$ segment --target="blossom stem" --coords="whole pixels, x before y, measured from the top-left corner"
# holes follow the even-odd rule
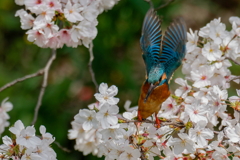
[[[230,81],[238,79],[240,79],[240,76],[235,76],[237,77],[232,78]]]
[[[58,149],[59,148],[65,152],[70,153],[72,151],[70,150],[69,149],[62,146],[61,145],[59,142],[54,141],[53,143],[57,145]]]
[[[226,59],[228,59],[232,61],[237,65],[240,65],[240,63],[234,60],[230,57],[226,57]]]
[[[147,160],[146,156],[145,155],[145,151],[141,148],[140,147],[140,152],[141,154],[140,159],[143,160]]]
[[[98,88],[99,88],[95,78],[95,74],[92,68],[92,61],[94,60],[93,49],[93,43],[91,42],[89,47],[89,51],[90,57],[88,65],[89,69],[92,79],[93,82],[95,86],[96,90],[96,92],[98,92]]]
[[[1,92],[6,89],[18,83],[26,80],[32,78],[43,75],[44,71],[44,69],[41,69],[35,73],[27,75],[23,77],[17,79],[9,83],[8,83],[2,87],[0,88],[0,92]]]
[[[53,61],[55,60],[56,56],[56,51],[54,48],[52,51],[52,54],[45,67],[44,68],[44,75],[41,89],[39,95],[36,107],[35,108],[34,116],[33,120],[31,124],[34,125],[36,122],[38,115],[39,110],[42,103],[42,99],[45,92],[45,87],[46,89],[47,84],[49,69]]]
[[[228,47],[228,46],[232,40],[234,40],[237,36],[238,35],[234,35],[230,41],[228,43],[225,48],[224,52],[226,52],[226,51]]]
[[[162,156],[150,150],[149,152],[150,152],[156,155],[161,159],[163,158],[161,158]]]
[[[165,126],[168,125],[172,125],[176,127],[185,127],[185,125],[183,123],[174,121],[168,121],[166,122],[161,122],[161,125]],[[120,119],[124,121],[125,122],[120,122],[123,123],[129,123],[134,122],[132,123],[138,122],[153,123],[155,123],[155,121],[147,120],[140,121],[136,120],[129,120],[121,118],[118,119]]]
[[[161,5],[154,10],[158,10],[167,6],[171,3],[175,1],[176,0],[168,0],[166,3]]]
[[[153,4],[151,0],[144,0],[149,3],[151,8],[154,8]]]

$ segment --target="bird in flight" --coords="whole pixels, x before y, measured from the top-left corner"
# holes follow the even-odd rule
[[[140,95],[138,103],[138,120],[141,121],[147,118],[155,113],[157,127],[160,128],[160,121],[157,116],[162,104],[170,95],[169,82],[174,72],[181,64],[185,56],[186,50],[186,42],[187,38],[186,27],[185,23],[183,19],[177,19],[173,22],[170,25],[167,29],[164,36],[162,36],[161,21],[156,13],[153,8],[150,8],[145,16],[142,28],[142,34],[140,39],[140,43],[142,51],[142,56],[145,63],[146,69],[147,77],[142,86]]]

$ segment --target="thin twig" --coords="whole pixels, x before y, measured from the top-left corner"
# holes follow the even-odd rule
[[[151,8],[154,8],[154,6],[151,0],[144,0],[149,3]]]
[[[240,63],[234,60],[230,57],[226,57],[226,59],[228,59],[232,61],[237,65],[240,65]]]
[[[185,127],[185,125],[181,122],[179,122],[175,120],[170,120],[168,121],[161,121],[161,126],[165,126],[170,125],[177,127]],[[143,122],[146,123],[150,123],[154,124],[155,122],[156,121],[152,121],[147,119],[142,121],[134,120],[128,120],[124,118],[120,118],[118,117],[119,120],[121,120],[121,123],[129,123],[134,122],[132,123],[141,122],[139,123]]]
[[[31,124],[34,125],[37,119],[39,110],[42,103],[42,99],[45,91],[46,85],[47,87],[47,83],[48,77],[49,69],[52,63],[56,57],[56,51],[54,48],[52,51],[52,54],[46,65],[44,69],[44,75],[41,89],[39,95],[36,107],[35,108],[34,116],[33,120]]]
[[[240,79],[240,76],[237,76],[229,80],[230,81]]]
[[[59,142],[54,141],[53,143],[57,145],[59,148],[65,152],[70,153],[72,151],[70,150],[69,149],[62,146],[61,146]]]
[[[43,75],[44,71],[44,69],[41,69],[35,73],[28,75],[25,76],[17,79],[9,83],[8,83],[2,87],[0,88],[0,92],[1,92],[6,89],[18,83],[26,80],[32,78]]]
[[[236,65],[240,65],[240,63],[236,61],[230,57],[226,57],[226,59],[228,59],[235,63]],[[229,82],[233,80],[240,79],[240,76],[236,76],[236,77],[230,79]]]
[[[156,11],[160,9],[165,7],[174,1],[175,0],[168,0],[166,3],[160,6],[155,9]]]
[[[92,61],[94,60],[93,49],[93,44],[91,41],[89,48],[90,57],[88,65],[90,74],[91,74],[92,80],[92,81],[94,84],[96,88],[96,92],[98,92],[98,85],[95,78],[95,74],[92,68]]]
[[[147,160],[145,153],[146,152],[142,150],[144,149],[140,148],[140,152],[141,154],[140,159],[143,160]]]

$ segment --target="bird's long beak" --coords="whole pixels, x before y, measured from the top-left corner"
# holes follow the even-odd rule
[[[150,87],[149,88],[146,96],[144,100],[144,104],[146,102],[149,96],[152,92],[157,86],[158,84],[155,85],[151,83]]]

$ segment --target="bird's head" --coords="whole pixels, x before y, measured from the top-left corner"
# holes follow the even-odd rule
[[[164,70],[160,68],[156,67],[152,69],[151,69],[148,75],[147,83],[151,84],[150,85],[149,89],[148,90],[147,94],[144,100],[144,102],[146,102],[148,98],[156,87],[161,85],[168,80],[167,79],[166,73],[164,73]]]

